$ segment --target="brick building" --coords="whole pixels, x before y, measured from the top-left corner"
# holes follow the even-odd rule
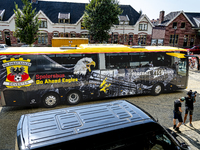
[[[88,32],[82,25],[82,19],[85,9],[86,3],[61,2],[33,0],[29,0],[32,2],[33,9],[36,8],[37,15],[42,23],[39,28],[39,33],[38,40],[33,44],[41,46],[46,46],[51,45],[51,39],[54,37],[78,37],[89,38],[90,43],[94,42],[90,36],[89,37]],[[110,43],[114,43],[134,45],[151,45],[151,37],[152,33],[153,25],[146,15],[141,15],[133,8],[129,5],[120,5],[119,7],[124,11],[119,17],[119,24],[114,25],[110,30],[110,39],[106,42]],[[17,4],[20,9],[22,9],[23,3],[19,0],[8,0],[6,1],[0,1],[0,44],[3,43],[14,46],[18,46],[23,44],[20,40],[13,36],[15,29],[15,16],[14,11],[15,7],[14,2]]]
[[[191,46],[196,45],[200,44],[200,31],[199,33],[200,25],[200,13],[189,13],[181,11],[173,12],[169,13],[168,15],[164,16],[165,11],[161,11],[160,14],[159,19],[153,22],[155,26],[153,29],[152,36],[152,42],[151,40],[152,45],[164,45],[168,46],[187,47],[193,47]]]

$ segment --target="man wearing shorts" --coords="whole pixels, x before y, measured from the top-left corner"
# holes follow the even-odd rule
[[[181,108],[181,102],[184,102],[185,98],[183,96],[182,98],[178,98],[180,99],[174,101],[174,108],[173,113],[174,111],[173,123],[174,127],[173,125],[173,129],[179,133],[181,133],[181,130],[180,132],[179,128],[181,125],[183,121],[181,113],[183,112]],[[176,119],[178,119],[179,122],[176,127]]]
[[[197,96],[195,95],[196,96],[192,98],[191,96],[192,94],[192,90],[191,90],[187,93],[188,97],[185,97],[185,113],[184,120],[183,124],[185,124],[187,118],[188,112],[190,116],[189,119],[191,128],[192,126],[193,128],[192,121],[192,117],[194,108],[193,103],[197,102],[196,101],[195,97]]]

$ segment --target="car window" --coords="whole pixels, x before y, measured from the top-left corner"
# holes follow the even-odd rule
[[[148,137],[149,141],[149,146],[151,147],[148,147],[152,150],[158,150],[156,149],[163,150],[176,150],[177,148],[175,144],[173,142],[168,134],[164,132],[163,133],[161,132],[151,132]]]

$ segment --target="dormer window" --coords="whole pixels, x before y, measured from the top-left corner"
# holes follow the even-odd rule
[[[4,14],[5,10],[5,9],[1,10],[0,11],[0,21],[4,20],[3,19]]]
[[[38,0],[31,0],[31,2],[37,4],[38,2]]]
[[[118,17],[119,19],[119,24],[122,25],[129,25],[129,23],[130,19],[129,19],[128,15],[124,16],[120,16]]]
[[[59,13],[58,16],[58,23],[70,23],[70,13]]]

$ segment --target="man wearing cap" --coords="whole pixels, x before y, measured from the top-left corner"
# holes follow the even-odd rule
[[[173,113],[174,111],[173,123],[174,127],[173,125],[173,129],[179,133],[181,133],[181,130],[180,132],[179,128],[181,125],[183,121],[181,113],[183,112],[181,108],[181,102],[184,102],[185,98],[183,97],[181,98],[180,98],[174,101],[174,108]],[[178,119],[179,122],[176,127],[176,119]]]
[[[196,93],[193,97],[192,94],[192,90],[191,90],[187,93],[188,97],[185,97],[185,113],[184,120],[183,124],[185,124],[187,118],[188,112],[190,116],[189,118],[190,124],[191,127],[193,127],[192,122],[193,109],[194,109],[193,103],[197,102],[196,101],[195,96],[196,98]]]

